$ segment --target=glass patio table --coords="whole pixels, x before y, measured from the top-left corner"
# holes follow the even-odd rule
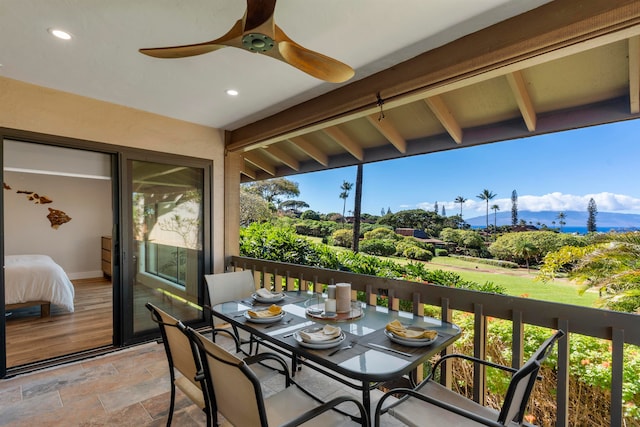
[[[213,315],[258,337],[261,343],[276,351],[286,350],[292,354],[294,376],[298,362],[362,392],[362,403],[371,410],[371,389],[379,383],[398,379],[406,375],[459,338],[461,329],[454,324],[426,316],[416,316],[410,313],[390,310],[386,308],[357,302],[352,303],[352,315],[341,315],[343,319],[325,318],[318,314],[310,314],[308,308],[324,305],[318,295],[304,292],[287,292],[285,298],[276,304],[282,307],[285,316],[273,323],[253,323],[245,314],[247,310],[265,308],[271,304],[259,304],[250,298],[218,304],[213,307]],[[386,324],[397,319],[404,325],[424,328],[437,331],[437,338],[431,344],[424,346],[407,346],[390,340],[385,329]],[[296,333],[302,330],[324,327],[325,323],[341,327],[345,337],[339,346],[318,350],[302,346]],[[353,347],[334,353],[336,349],[354,342]]]

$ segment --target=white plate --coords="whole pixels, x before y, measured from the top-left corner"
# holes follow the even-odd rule
[[[274,303],[282,301],[285,297],[285,293],[274,293],[272,297],[266,298],[262,297],[255,293],[254,292],[251,296],[253,299],[260,303]]]
[[[431,339],[426,338],[422,339],[414,339],[402,338],[395,335],[389,331],[384,330],[385,335],[393,342],[403,345],[411,347],[420,347],[427,346],[433,343],[437,338]]]
[[[400,340],[409,340],[413,342],[418,342],[416,341],[425,342],[431,342],[435,339],[427,338],[406,338],[396,334],[392,331],[388,331],[395,336],[394,337],[399,339]],[[416,331],[422,333],[428,330],[428,329],[416,326],[406,326],[406,329],[409,330]]]
[[[346,336],[343,331],[338,338],[326,341],[318,342],[305,342],[296,331],[296,333],[294,333],[294,337],[300,346],[312,349],[326,349],[338,346],[345,340]]]
[[[249,315],[248,311],[244,313],[244,317],[250,322],[257,323],[274,323],[278,321],[282,320],[286,314],[283,310],[279,315],[268,317],[260,317],[254,318]]]
[[[302,331],[296,332],[300,335],[301,332],[304,332],[308,334],[311,334],[323,331],[323,334],[327,333],[323,330],[327,329],[329,332],[329,334],[334,334],[335,332],[339,332],[338,336],[333,337],[335,338],[330,338],[326,340],[315,341],[311,341],[305,340],[305,342],[313,342],[317,343],[319,342],[328,343],[336,341],[341,339],[342,331],[340,327],[336,327],[328,325],[323,326],[325,327],[316,327],[300,330]],[[304,340],[304,337],[300,337]]]

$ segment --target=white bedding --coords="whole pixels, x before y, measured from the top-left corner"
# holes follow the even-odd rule
[[[5,304],[11,304],[24,303],[32,301],[48,301],[53,304],[60,305],[70,312],[74,312],[74,289],[73,285],[64,271],[51,257],[44,255],[14,255],[5,257]]]

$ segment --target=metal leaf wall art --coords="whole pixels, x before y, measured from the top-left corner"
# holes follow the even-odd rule
[[[72,220],[64,211],[52,208],[48,208],[49,212],[47,216],[52,228],[58,229],[60,225],[64,224]],[[53,202],[53,200],[46,196],[40,195],[34,191],[26,190],[17,190],[16,193],[19,194],[26,194],[27,200],[32,201],[36,204],[48,204]],[[3,182],[3,188],[6,190],[11,190],[11,187],[7,184]]]

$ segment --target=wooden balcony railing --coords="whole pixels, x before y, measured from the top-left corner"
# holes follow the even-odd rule
[[[414,282],[377,277],[312,267],[234,256],[229,267],[236,270],[253,270],[257,286],[272,289],[276,291],[294,290],[296,285],[306,290],[310,283],[319,285],[346,282],[351,283],[353,292],[364,291],[367,303],[375,305],[379,295],[388,297],[389,309],[398,310],[400,300],[412,302],[413,314],[424,315],[424,305],[440,307],[442,320],[451,321],[453,310],[469,313],[474,316],[474,356],[486,359],[487,317],[512,321],[512,364],[517,368],[522,364],[524,348],[524,325],[531,325],[563,330],[568,334],[558,343],[557,426],[562,427],[569,425],[569,342],[573,333],[611,341],[612,364],[610,420],[613,427],[623,425],[622,399],[624,343],[640,346],[640,316],[631,314],[480,292]],[[474,399],[483,404],[486,375],[481,366],[476,366],[474,372]],[[445,370],[442,381],[450,386],[451,372]]]

